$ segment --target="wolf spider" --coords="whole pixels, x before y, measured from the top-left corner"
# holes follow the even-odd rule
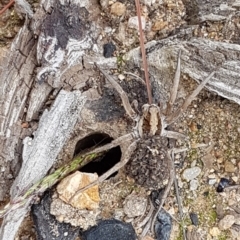
[[[78,191],[75,195],[103,181],[127,164],[132,154],[136,148],[136,143],[143,138],[150,138],[156,135],[160,136],[163,138],[184,139],[187,137],[180,133],[166,130],[167,127],[176,121],[179,117],[187,108],[204,87],[206,84],[215,73],[213,72],[204,80],[197,87],[186,99],[182,106],[172,113],[172,109],[176,99],[180,78],[180,58],[181,54],[179,51],[176,70],[172,88],[170,91],[170,98],[165,109],[160,108],[157,104],[144,104],[142,107],[142,114],[140,115],[132,108],[127,95],[119,84],[109,75],[96,64],[100,71],[120,95],[124,108],[128,116],[136,123],[132,133],[120,137],[111,143],[100,148],[99,151],[105,149],[109,149],[118,145],[122,146],[124,144],[132,142],[123,154],[119,163],[114,166],[104,174],[96,181]],[[150,222],[149,219],[152,218],[152,233],[153,229],[154,223],[158,214],[161,209],[173,183],[175,175],[173,161],[171,157],[171,149],[164,149],[165,158],[169,163],[170,168],[168,184],[160,201],[159,207],[153,217],[152,216],[154,209],[150,211],[148,218],[143,221],[142,225]]]

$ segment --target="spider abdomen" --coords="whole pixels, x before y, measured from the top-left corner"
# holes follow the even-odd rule
[[[161,188],[165,186],[169,177],[169,169],[168,162],[166,158],[167,139],[159,136],[154,136],[147,141],[143,139],[139,141],[138,146],[132,157],[126,167],[127,174],[135,180],[139,184],[149,189],[157,189]]]

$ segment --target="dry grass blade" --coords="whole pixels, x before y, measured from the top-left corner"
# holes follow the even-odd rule
[[[136,7],[138,19],[139,26],[140,44],[141,51],[142,55],[143,66],[145,75],[145,79],[147,88],[148,100],[149,104],[151,104],[153,103],[152,99],[151,86],[150,79],[149,81],[148,67],[145,50],[144,43],[144,38],[142,26],[141,17],[140,5],[139,0],[135,0]]]

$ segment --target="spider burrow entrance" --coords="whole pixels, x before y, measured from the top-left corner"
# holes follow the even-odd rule
[[[117,147],[111,148],[100,160],[92,161],[84,166],[80,169],[81,172],[96,173],[100,176],[106,172],[110,169],[116,164],[120,161],[122,153],[121,149],[118,145]],[[94,147],[99,147],[112,142],[113,138],[111,138],[108,134],[97,132],[96,133],[89,135],[82,139],[77,142],[74,155],[76,155],[82,152],[83,151],[88,151],[88,149],[90,149]],[[109,177],[116,176],[117,172],[113,174]]]

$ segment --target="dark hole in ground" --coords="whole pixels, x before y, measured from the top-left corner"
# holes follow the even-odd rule
[[[120,161],[121,157],[121,150],[119,146],[109,150],[103,158],[99,160],[93,161],[89,163],[80,169],[81,172],[95,173],[96,172],[99,176],[103,174],[110,169],[117,163]],[[102,133],[97,133],[90,135],[82,139],[76,144],[75,151],[75,155],[81,152],[81,151],[85,151],[90,148],[102,146],[109,143],[114,139],[109,136],[109,135]],[[113,174],[108,178],[115,176],[117,172]]]

